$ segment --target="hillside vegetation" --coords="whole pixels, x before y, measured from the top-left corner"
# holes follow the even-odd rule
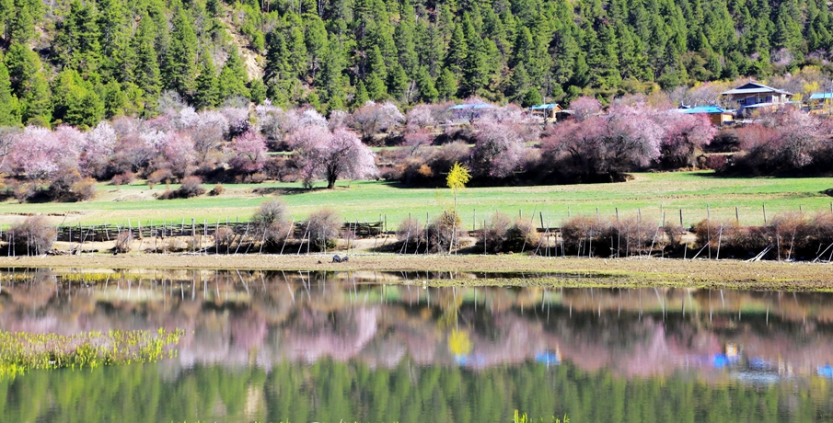
[[[368,100],[392,100],[404,104],[478,96],[497,102],[535,103],[544,99],[569,100],[585,93],[602,97],[672,88],[699,81],[728,80],[743,76],[765,78],[817,64],[812,73],[824,73],[833,43],[828,4],[821,0],[551,0],[465,0],[441,2],[430,0],[251,0],[229,3],[218,0],[94,0],[80,1],[0,0],[0,32],[4,63],[0,68],[0,126],[68,124],[84,128],[118,115],[151,117],[177,97],[201,109],[249,100],[259,104],[268,96],[276,106],[286,107],[310,104],[322,112],[362,105]]]

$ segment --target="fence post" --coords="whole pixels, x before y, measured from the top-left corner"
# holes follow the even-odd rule
[[[682,227],[684,226],[683,219],[683,210],[681,207],[679,210],[680,226]]]
[[[739,226],[739,210],[737,206],[735,207],[736,217],[736,222]]]
[[[764,225],[767,225],[767,218],[766,207],[764,203],[763,206],[763,211]]]

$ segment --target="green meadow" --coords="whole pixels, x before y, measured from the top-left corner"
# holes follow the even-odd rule
[[[832,198],[823,192],[833,187],[833,178],[723,178],[707,172],[695,172],[634,174],[634,180],[624,183],[577,185],[467,188],[458,194],[457,206],[467,228],[471,227],[476,219],[478,228],[482,221],[497,210],[514,216],[535,217],[537,224],[542,218],[546,226],[557,226],[570,215],[614,216],[618,210],[621,218],[641,216],[644,221],[659,221],[664,214],[667,223],[679,223],[681,209],[685,226],[706,218],[708,209],[713,219],[734,220],[737,212],[741,224],[763,224],[765,206],[768,219],[780,214],[801,211],[806,214],[830,213]],[[386,220],[391,230],[409,215],[424,221],[426,214],[432,216],[454,206],[454,198],[449,189],[429,189],[403,188],[394,183],[374,181],[339,181],[335,190],[325,190],[320,183],[311,191],[304,190],[300,183],[228,184],[224,194],[214,197],[204,195],[197,198],[177,200],[158,200],[152,197],[167,188],[159,184],[152,190],[142,180],[131,185],[118,187],[100,183],[96,198],[90,202],[18,204],[14,199],[0,203],[0,224],[7,225],[22,213],[49,213],[54,223],[111,224],[178,222],[194,219],[198,222],[246,221],[261,202],[276,198],[284,200],[296,220],[304,219],[309,213],[326,206],[336,209],[346,220],[364,222]]]

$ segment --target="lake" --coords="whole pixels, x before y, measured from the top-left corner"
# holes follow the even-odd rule
[[[516,409],[547,421],[567,414],[572,422],[809,422],[833,420],[833,294],[820,292],[743,291],[670,288],[541,288],[537,274],[496,275],[469,273],[177,271],[83,271],[31,269],[0,272],[0,330],[71,335],[87,331],[185,329],[176,358],[154,363],[79,370],[38,370],[0,381],[0,422],[355,422],[509,422]],[[531,287],[498,286],[508,278]],[[425,282],[459,286],[429,287]]]

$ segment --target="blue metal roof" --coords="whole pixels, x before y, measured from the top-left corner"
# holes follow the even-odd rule
[[[476,104],[463,104],[457,105],[450,107],[450,110],[459,110],[480,109],[488,109],[493,108],[496,106],[489,104],[483,103],[480,103]]]
[[[684,109],[677,109],[678,112],[688,114],[709,114],[728,113],[728,111],[718,106],[697,106],[692,108]]]
[[[829,92],[825,92],[827,93],[814,93],[810,96],[810,100],[824,100],[833,99],[833,93]]]
[[[543,104],[532,106],[531,105],[530,110],[547,110],[554,109],[560,107],[558,104],[554,103],[550,103],[546,104]]]

